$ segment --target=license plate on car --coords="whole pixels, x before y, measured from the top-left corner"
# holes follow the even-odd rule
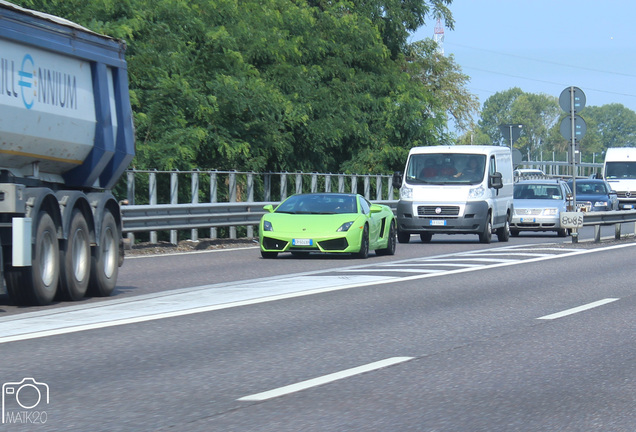
[[[521,218],[521,222],[524,223],[532,223],[536,222],[536,219],[534,218]]]
[[[439,220],[433,219],[435,220],[430,220],[430,226],[445,226],[447,222],[446,220]]]
[[[292,245],[297,246],[311,246],[314,244],[313,243],[312,239],[293,239],[292,241]]]

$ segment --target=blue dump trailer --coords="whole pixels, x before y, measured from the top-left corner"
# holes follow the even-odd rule
[[[8,294],[14,303],[24,305],[45,305],[57,300],[77,300],[86,296],[109,296],[115,287],[119,268],[123,262],[123,244],[120,205],[110,191],[134,157],[134,130],[129,95],[124,42],[92,31],[62,18],[22,8],[6,1],[0,0],[0,241],[0,265]]]

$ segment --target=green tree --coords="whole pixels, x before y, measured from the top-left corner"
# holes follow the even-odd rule
[[[599,154],[612,147],[629,147],[636,146],[636,113],[620,104],[615,104],[604,105],[599,107],[593,106],[586,107],[581,113],[587,125],[587,133],[581,142],[588,154],[598,153]]]

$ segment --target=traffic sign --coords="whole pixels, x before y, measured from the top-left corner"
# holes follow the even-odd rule
[[[587,126],[585,120],[578,115],[574,115],[574,139],[579,142],[583,137],[585,135]],[[560,132],[563,137],[567,140],[572,140],[572,116],[568,115],[561,121],[560,128]]]
[[[559,104],[562,109],[568,113],[572,112],[577,113],[581,111],[585,107],[586,101],[586,97],[583,91],[577,87],[571,86],[564,89],[561,93],[559,99]],[[574,97],[572,99],[572,92]]]

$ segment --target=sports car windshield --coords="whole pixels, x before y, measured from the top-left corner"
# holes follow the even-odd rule
[[[296,195],[289,198],[276,208],[275,213],[302,214],[336,214],[357,213],[357,204],[355,195],[327,194],[307,194],[305,195]]]

